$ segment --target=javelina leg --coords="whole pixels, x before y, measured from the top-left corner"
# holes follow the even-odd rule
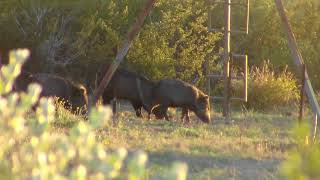
[[[117,115],[116,109],[117,105],[117,101],[115,97],[112,101],[112,105],[113,115],[113,123],[115,124],[116,123]]]
[[[112,108],[114,116],[115,115],[117,110],[115,109],[117,109],[117,105],[116,98],[114,98],[111,103],[112,103]]]
[[[186,112],[184,108],[182,110],[181,122],[184,123],[184,118],[186,114]]]
[[[141,105],[137,103],[132,103],[132,105],[136,113],[136,116],[140,118],[144,118],[143,117],[141,110]]]
[[[168,107],[169,106],[162,106],[161,109],[161,113],[164,114],[165,120],[169,121],[170,120],[168,114],[167,115]]]
[[[190,123],[190,120],[189,111],[190,110],[186,109],[186,119],[187,123]]]
[[[182,111],[182,115],[181,120],[184,124],[184,119],[186,119],[186,122],[189,123],[190,121],[189,112],[187,108],[183,108]]]
[[[151,114],[152,113],[148,112],[148,121],[152,120],[151,119]]]
[[[144,107],[145,111],[146,110],[148,114],[148,117],[147,115],[149,122],[151,120],[152,108],[148,108]]]

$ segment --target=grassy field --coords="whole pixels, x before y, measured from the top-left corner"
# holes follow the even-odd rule
[[[196,117],[192,116],[192,123],[188,124],[184,124],[176,121],[154,120],[149,121],[145,119],[136,118],[131,109],[127,106],[121,106],[122,110],[118,113],[118,120],[117,125],[99,130],[97,133],[99,140],[105,144],[106,149],[112,150],[119,147],[124,147],[132,152],[136,150],[141,149],[147,152],[149,156],[147,176],[153,179],[157,179],[157,175],[168,170],[171,163],[175,161],[187,162],[188,166],[188,179],[279,179],[278,167],[287,154],[288,150],[296,144],[290,135],[292,126],[296,123],[296,115],[267,114],[263,114],[252,112],[234,112],[232,116],[233,122],[227,123],[221,118],[221,114],[215,112],[212,124],[205,124],[199,121]],[[67,131],[70,126],[81,118],[63,113],[58,113],[60,114],[54,128],[55,131]],[[180,112],[171,112],[173,119],[179,119]]]

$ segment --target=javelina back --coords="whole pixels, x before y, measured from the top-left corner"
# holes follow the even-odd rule
[[[40,97],[57,97],[65,102],[65,108],[70,108],[75,111],[84,107],[88,105],[88,101],[86,89],[84,86],[76,84],[71,81],[59,76],[44,73],[32,74],[27,73],[23,73],[16,79],[14,87],[16,91],[26,91],[27,87],[30,83],[38,83],[42,88],[41,92]],[[85,113],[83,110],[81,113]]]
[[[208,123],[210,122],[209,101],[209,97],[199,89],[192,85],[183,81],[174,79],[166,79],[164,80],[160,80],[154,88],[153,94],[154,100],[154,104],[159,104],[157,108],[158,113],[163,114],[168,121],[168,117],[166,113],[168,107],[181,107],[183,110],[183,114],[182,118],[186,117],[189,122],[189,118],[188,111],[190,110],[194,112],[203,122]]]
[[[141,109],[142,107],[150,114],[152,108],[151,103],[152,105],[152,90],[155,84],[151,81],[145,77],[133,72],[128,71],[123,69],[118,69],[113,76],[110,82],[104,92],[102,96],[104,104],[109,103],[113,98],[127,100],[131,103],[135,110],[138,117],[142,117]],[[103,75],[104,73],[99,76]],[[115,113],[115,108],[114,111]]]
[[[85,87],[79,84],[75,84],[75,83],[69,80],[59,76],[42,73],[32,75],[34,82],[39,83],[42,87],[42,91],[40,96],[46,96],[44,97],[54,96],[59,98],[65,101],[67,106],[71,106],[73,111],[87,106],[88,104],[87,92]]]

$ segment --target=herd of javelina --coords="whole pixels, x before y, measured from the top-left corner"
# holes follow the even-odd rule
[[[102,100],[103,104],[110,104],[113,99],[126,100],[131,103],[138,117],[143,117],[141,112],[142,108],[148,112],[148,119],[150,119],[150,115],[154,114],[157,119],[164,119],[169,120],[167,113],[168,107],[177,107],[182,108],[182,116],[180,120],[190,122],[189,111],[193,111],[203,122],[208,123],[210,122],[209,102],[209,97],[204,93],[193,85],[177,79],[165,79],[157,81],[152,81],[141,75],[124,69],[117,69],[110,82],[107,86],[102,95]],[[86,88],[84,85],[75,83],[68,79],[55,75],[43,73],[39,73],[33,74],[22,71],[15,81],[13,91],[26,91],[29,84],[32,83],[39,83],[42,87],[41,97],[56,97],[64,101],[64,107],[74,112],[77,110],[82,109],[81,114],[86,114],[86,108],[82,108],[88,106],[88,96],[93,94],[86,89],[92,87],[92,80],[87,80]],[[97,75],[95,81],[100,82],[105,74],[106,70],[101,70]],[[114,113],[116,111],[114,107]]]

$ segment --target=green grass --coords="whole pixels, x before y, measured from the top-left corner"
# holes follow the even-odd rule
[[[263,114],[252,112],[243,113],[241,112],[236,112],[232,115],[233,119],[233,123],[226,123],[221,117],[220,113],[215,113],[214,122],[208,125],[201,122],[193,116],[191,124],[183,124],[177,121],[149,120],[136,118],[133,112],[126,110],[121,110],[118,114],[118,121],[117,125],[99,130],[97,134],[98,139],[105,144],[106,149],[112,150],[120,147],[124,147],[132,151],[139,149],[146,151],[149,156],[147,175],[153,179],[157,179],[158,175],[168,170],[172,162],[177,161],[187,162],[189,169],[188,179],[278,179],[278,165],[283,161],[289,149],[295,146],[294,140],[290,138],[291,128],[296,122],[296,115],[288,116],[277,114]],[[56,123],[54,127],[58,130],[67,129],[74,123],[83,119],[79,118],[77,120],[71,118],[70,123],[66,123],[67,118],[63,118],[63,123]],[[176,117],[174,112],[170,112]],[[65,117],[65,115],[59,117]]]

